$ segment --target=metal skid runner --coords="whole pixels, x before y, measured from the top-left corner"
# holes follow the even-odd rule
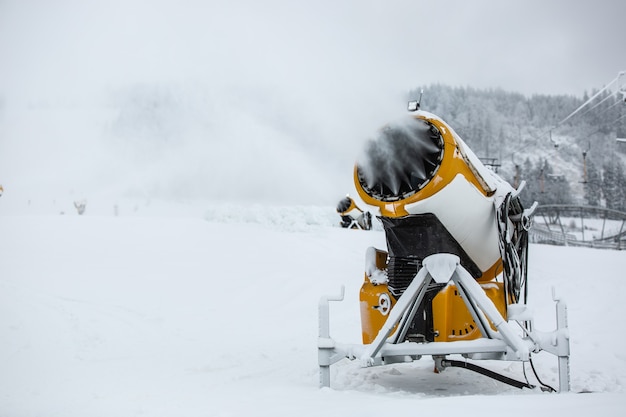
[[[529,362],[531,354],[544,350],[558,357],[559,381],[559,392],[569,391],[569,337],[565,302],[555,297],[557,317],[557,329],[551,332],[541,332],[521,324],[531,322],[531,317],[525,305],[512,303],[507,309],[507,321],[471,275],[461,264],[458,256],[444,253],[427,256],[423,261],[422,267],[394,306],[373,342],[369,344],[340,344],[331,338],[329,332],[329,301],[343,301],[343,287],[340,295],[335,297],[322,297],[319,304],[319,330],[318,353],[321,387],[330,387],[330,366],[344,358],[360,360],[362,366],[367,367],[414,360],[426,355],[432,355],[439,371],[455,362],[446,360],[446,355],[459,354],[468,359],[485,359]],[[483,336],[477,339],[446,342],[425,342],[405,341],[408,329],[431,283],[446,284],[451,282],[456,285],[465,304]]]

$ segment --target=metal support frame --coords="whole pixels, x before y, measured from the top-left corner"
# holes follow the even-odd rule
[[[335,343],[330,337],[329,310],[329,301],[343,301],[346,288],[342,285],[339,296],[326,296],[321,298],[319,302],[319,326],[318,357],[318,361],[320,369],[320,387],[330,386],[330,365],[346,357],[342,352],[335,350]]]
[[[329,336],[329,326],[328,301],[339,301],[343,299],[343,287],[340,297],[323,297],[320,301],[320,328],[318,345],[320,373],[320,387],[330,387],[330,365],[344,358],[359,359],[363,367],[374,366],[393,362],[400,357],[411,357],[416,358],[426,355],[440,357],[452,354],[460,354],[473,359],[496,359],[518,361],[529,361],[531,352],[538,352],[544,350],[559,357],[559,391],[569,391],[569,336],[567,328],[567,315],[565,303],[553,295],[553,299],[557,302],[557,331],[546,333],[531,331],[525,336],[519,335],[517,329],[500,314],[496,307],[470,273],[461,266],[458,256],[450,254],[436,254],[423,259],[423,266],[390,312],[388,318],[372,343],[367,345],[346,345],[338,344]],[[415,308],[423,299],[429,285],[432,281],[439,283],[453,282],[459,290],[466,305],[482,332],[483,338],[466,341],[417,343],[403,340],[415,312]],[[516,305],[515,314],[509,314],[509,320],[529,321],[525,306]],[[496,330],[492,329],[488,323],[492,323]]]
[[[557,319],[557,336],[556,347],[560,348],[555,352],[558,357],[559,381],[559,392],[564,391],[566,392],[570,390],[570,376],[569,357],[570,353],[569,346],[569,335],[567,319],[567,306],[563,300],[556,298],[553,290],[553,298],[556,303]]]

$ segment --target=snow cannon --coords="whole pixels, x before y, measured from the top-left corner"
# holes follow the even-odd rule
[[[365,203],[375,207],[386,234],[388,252],[381,255],[389,260],[386,265],[376,264],[387,272],[387,296],[392,304],[399,298],[409,285],[425,258],[436,253],[450,253],[459,257],[460,263],[484,288],[502,315],[506,316],[506,296],[503,282],[493,282],[503,269],[502,256],[495,203],[513,195],[515,190],[491,170],[487,169],[455,132],[440,119],[431,114],[420,112],[390,123],[381,129],[376,137],[368,142],[354,169],[354,181],[358,193]],[[426,294],[419,309],[428,318],[411,328],[408,336],[431,341],[445,341],[475,339],[481,334],[454,287],[433,286]],[[361,292],[363,342],[372,343],[383,321],[374,307],[385,286],[373,284],[366,279]],[[515,215],[523,213],[518,197],[511,198],[509,206]],[[511,282],[509,300],[517,301],[519,282]],[[520,252],[518,258],[526,256]],[[433,314],[433,306],[438,314]]]
[[[438,373],[451,366],[461,366],[521,388],[534,386],[528,381],[518,381],[468,362],[468,360],[509,360],[532,364],[531,355],[544,349],[559,358],[559,390],[569,390],[569,345],[565,303],[555,297],[557,313],[557,329],[547,333],[534,330],[527,302],[528,232],[537,203],[525,209],[519,197],[524,182],[516,189],[483,164],[456,132],[440,118],[412,104],[410,114],[386,125],[367,143],[354,168],[354,181],[358,195],[373,211],[382,224],[387,244],[386,250],[370,247],[366,252],[364,280],[360,292],[360,308],[362,344],[338,344],[329,335],[328,303],[344,297],[322,297],[320,304],[320,335],[318,347],[321,386],[330,386],[330,365],[344,358],[357,359],[365,367],[417,360],[424,356],[432,356]],[[465,361],[452,360],[449,355],[461,355]],[[555,390],[539,381],[541,388]]]
[[[371,215],[368,211],[364,211],[357,206],[354,200],[350,197],[346,195],[337,205],[336,210],[341,218],[340,226],[344,228],[366,230],[370,230],[372,226],[371,219]]]

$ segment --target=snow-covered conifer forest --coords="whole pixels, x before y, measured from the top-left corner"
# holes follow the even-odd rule
[[[499,89],[481,89],[434,84],[413,89],[409,96],[416,98],[423,89],[423,108],[436,114],[448,121],[484,161],[496,164],[498,172],[512,184],[524,180],[527,187],[523,195],[525,202],[537,201],[543,204],[577,204],[603,207],[622,211],[626,210],[626,174],[624,168],[626,160],[626,143],[616,139],[626,137],[626,102],[622,93],[605,91],[574,115],[567,118],[601,88],[584,93],[581,97],[562,95],[524,95]]]

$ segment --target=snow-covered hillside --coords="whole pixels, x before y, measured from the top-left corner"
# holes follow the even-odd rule
[[[157,202],[120,205],[114,217],[112,204],[91,204],[83,217],[70,210],[60,216],[55,208],[37,211],[15,206],[4,194],[0,212],[0,416],[258,416],[435,415],[440,413],[520,416],[557,414],[619,416],[626,401],[626,360],[621,320],[626,314],[624,302],[626,259],[623,252],[530,245],[530,292],[538,329],[553,330],[555,317],[550,291],[552,285],[568,301],[572,348],[571,373],[573,394],[549,394],[531,390],[520,391],[466,370],[450,369],[435,375],[430,357],[410,364],[363,369],[355,362],[343,361],[332,367],[332,389],[319,389],[317,359],[317,304],[320,296],[337,293],[341,284],[346,284],[346,301],[331,305],[331,333],[338,341],[360,342],[358,291],[361,284],[365,249],[369,246],[384,247],[384,233],[345,230],[335,226],[337,219],[333,207],[210,206],[206,204],[168,205]],[[547,353],[535,356],[535,365],[544,382],[556,386],[556,359]],[[523,379],[520,363],[489,362],[482,365]]]

